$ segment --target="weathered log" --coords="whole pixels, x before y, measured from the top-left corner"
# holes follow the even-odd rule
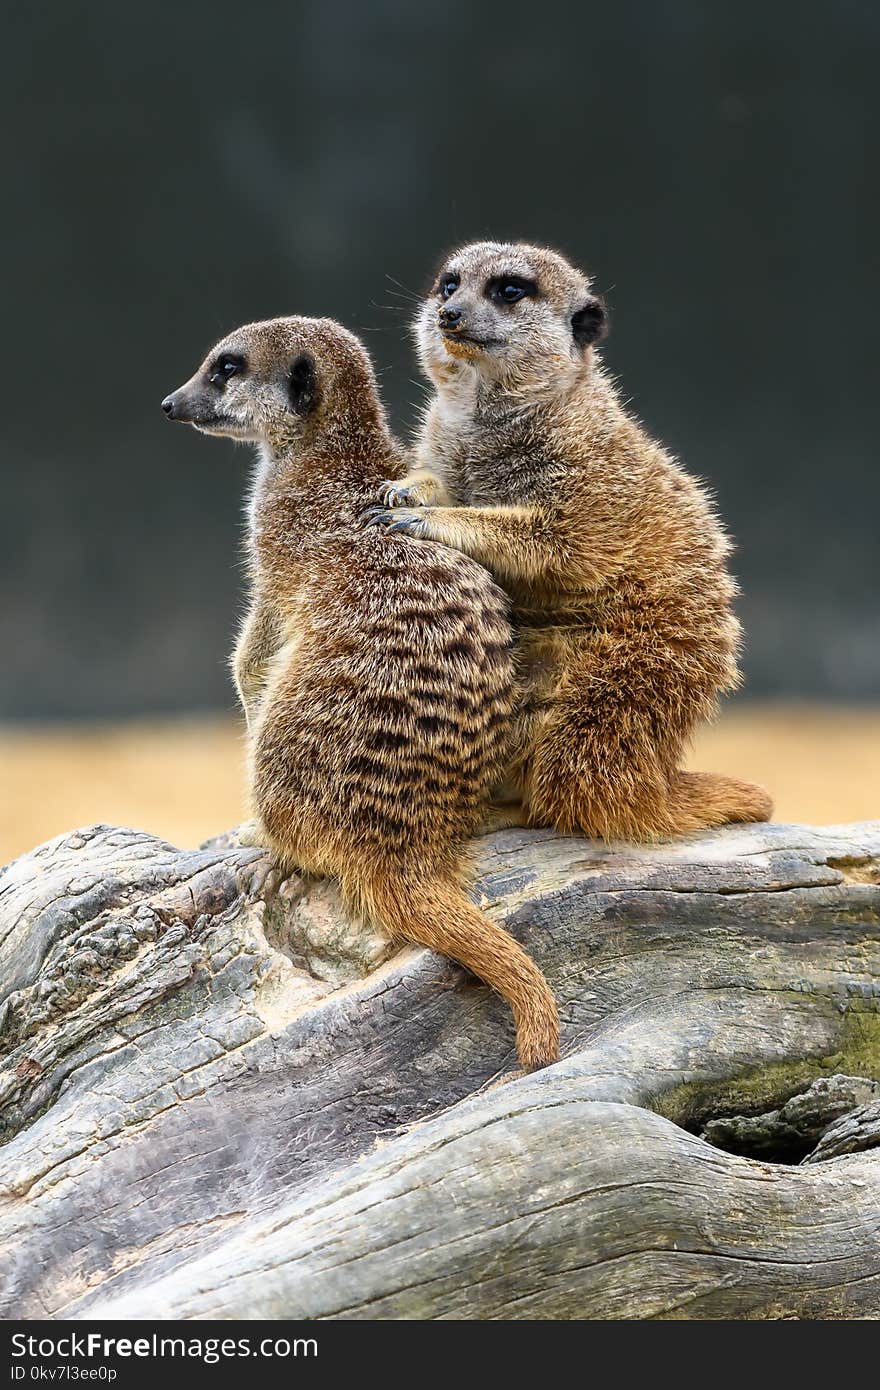
[[[541,1074],[514,1079],[513,1025],[503,1002],[449,961],[411,947],[392,955],[383,940],[344,921],[331,885],[276,880],[263,855],[230,837],[184,852],[139,832],[99,827],[57,838],[0,873],[0,1140],[0,1308],[6,1317],[606,1318],[610,1317],[880,1317],[880,1153],[870,1088],[852,1092],[856,1110],[832,1115],[808,1165],[753,1160],[715,1148],[699,1135],[724,1117],[766,1115],[822,1077],[880,1078],[880,823],[819,829],[780,825],[736,827],[649,849],[603,845],[541,832],[498,833],[477,844],[478,898],[540,961],[560,1001],[566,1059]]]

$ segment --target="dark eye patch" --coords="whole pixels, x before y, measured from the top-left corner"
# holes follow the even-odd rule
[[[448,299],[460,286],[460,277],[456,274],[452,272],[445,272],[440,275],[434,292],[442,299]]]
[[[485,296],[494,302],[503,305],[511,305],[527,297],[538,297],[538,287],[535,281],[526,277],[511,274],[489,278],[485,288]]]
[[[232,376],[245,372],[247,365],[244,356],[232,353],[221,353],[212,365],[209,372],[209,380],[215,387],[223,387]]]
[[[306,416],[314,408],[317,397],[315,360],[308,354],[302,354],[291,363],[289,375],[289,391],[292,409],[297,415]]]
[[[219,387],[225,386],[226,382],[233,376],[245,372],[247,364],[244,357],[234,353],[222,353],[212,365],[209,374],[209,379],[212,384]]]

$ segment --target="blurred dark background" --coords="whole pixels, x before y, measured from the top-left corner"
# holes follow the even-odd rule
[[[409,429],[422,396],[407,331],[412,301],[446,247],[472,237],[525,237],[560,246],[607,289],[615,326],[605,354],[641,418],[713,486],[737,541],[750,694],[873,700],[880,694],[876,371],[880,6],[867,0],[706,5],[704,1],[516,4],[330,0],[319,4],[59,5],[6,11],[2,65],[4,180],[3,604],[0,613],[0,713],[7,718],[106,715],[232,706],[224,662],[242,600],[238,545],[247,454],[166,424],[158,406],[220,334],[244,320],[293,312],[332,314],[367,338],[396,427]]]

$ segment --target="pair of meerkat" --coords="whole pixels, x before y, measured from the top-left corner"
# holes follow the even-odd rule
[[[166,415],[208,433],[254,442],[259,459],[250,507],[247,548],[252,580],[252,604],[233,659],[236,680],[248,721],[250,776],[260,831],[282,866],[338,879],[346,906],[397,940],[421,943],[461,962],[502,994],[513,1010],[520,1061],[527,1070],[543,1066],[559,1056],[556,1005],[542,973],[515,941],[468,900],[463,890],[464,842],[477,828],[494,782],[501,775],[515,689],[508,599],[480,564],[451,548],[365,531],[359,518],[384,479],[402,473],[403,455],[389,432],[369,357],[359,341],[333,321],[286,317],[237,329],[215,347],[191,379],[162,402]]]
[[[209,432],[257,442],[261,453],[250,512],[251,608],[236,649],[233,671],[247,716],[254,804],[269,844],[283,865],[338,878],[347,904],[398,939],[420,942],[459,960],[500,991],[514,1011],[520,1060],[529,1069],[558,1056],[558,1019],[546,981],[526,954],[463,895],[462,842],[477,829],[490,789],[504,806],[497,819],[611,838],[647,839],[771,815],[764,790],[736,779],[681,771],[683,748],[696,722],[713,714],[719,694],[736,687],[740,629],[731,608],[736,587],[725,566],[730,545],[705,492],[625,411],[595,352],[607,326],[605,309],[586,277],[549,249],[482,242],[450,258],[418,315],[417,338],[422,365],[437,388],[407,475],[382,411],[369,358],[359,341],[330,320],[281,319],[241,328],[218,344],[192,379],[162,403],[167,414]],[[516,631],[515,672],[506,600],[490,574],[511,596]]]
[[[518,697],[514,731],[498,799],[509,803],[498,819],[606,838],[653,839],[733,822],[769,819],[773,806],[762,788],[728,777],[680,770],[684,748],[696,723],[714,714],[719,695],[737,687],[740,629],[731,607],[737,589],[726,567],[730,544],[705,490],[627,413],[596,352],[607,326],[605,305],[586,277],[554,251],[522,244],[482,243],[467,246],[447,260],[416,319],[416,337],[422,366],[436,388],[406,478],[385,480],[366,523],[384,531],[443,544],[474,558],[487,568],[511,596],[517,633]]]

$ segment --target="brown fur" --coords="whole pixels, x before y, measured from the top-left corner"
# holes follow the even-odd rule
[[[466,248],[448,260],[443,276],[453,276],[451,296],[443,293],[443,277],[416,320],[421,363],[438,388],[414,452],[414,473],[379,490],[380,501],[395,510],[374,513],[374,524],[453,545],[486,565],[511,594],[519,634],[520,704],[516,738],[503,795],[523,805],[511,818],[607,838],[650,839],[732,822],[769,819],[773,807],[763,789],[732,778],[680,771],[684,748],[695,723],[713,715],[719,694],[737,687],[740,629],[731,607],[736,588],[726,566],[730,545],[705,490],[625,410],[592,345],[602,333],[604,310],[585,277],[552,251],[527,246],[486,243]],[[513,306],[492,302],[491,284],[513,275],[536,287]],[[453,329],[441,327],[437,313],[446,303],[462,312]],[[462,331],[469,339],[467,362],[458,356]],[[588,323],[578,342],[572,324]]]
[[[212,432],[261,442],[262,456],[250,511],[249,551],[254,602],[235,656],[238,679],[248,713],[251,775],[256,812],[269,844],[282,865],[338,879],[348,907],[399,941],[419,942],[456,959],[497,989],[514,1010],[521,1063],[531,1070],[558,1056],[558,1023],[554,1001],[543,976],[523,950],[464,896],[462,841],[473,832],[500,766],[511,713],[513,675],[507,599],[475,561],[440,546],[364,532],[357,518],[384,477],[400,472],[401,456],[389,433],[368,356],[359,341],[331,321],[293,318],[246,326],[219,343],[192,380],[164,403],[169,414]],[[223,384],[212,384],[217,363],[230,355],[243,365]],[[295,387],[297,363],[308,384]]]

